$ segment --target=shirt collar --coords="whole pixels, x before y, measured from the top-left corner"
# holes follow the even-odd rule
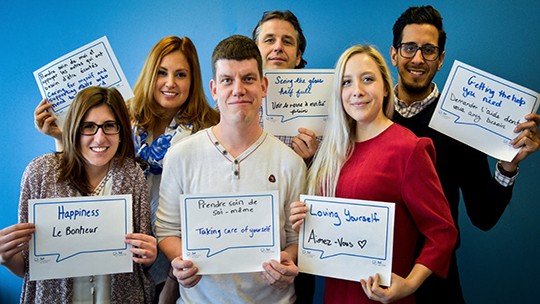
[[[409,105],[404,101],[398,98],[398,94],[397,84],[394,88],[395,105],[395,109],[402,117],[409,118],[419,113],[439,97],[439,91],[437,85],[433,82],[433,89],[431,93],[425,98],[423,100],[415,101]]]

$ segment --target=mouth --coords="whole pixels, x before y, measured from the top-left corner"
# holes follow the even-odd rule
[[[178,93],[177,92],[165,91],[161,91],[161,92],[163,95],[173,97],[178,95]]]
[[[425,75],[426,74],[426,70],[422,69],[416,69],[408,68],[407,71],[414,77],[421,77]]]
[[[370,103],[370,101],[357,101],[355,102],[350,102],[351,106],[358,107],[364,106]]]
[[[237,101],[233,101],[228,104],[231,105],[238,105],[247,104],[251,104],[254,102],[250,101],[243,100],[239,100]]]
[[[287,61],[285,58],[277,57],[271,57],[267,60],[270,61],[286,62]]]
[[[91,150],[95,152],[100,153],[104,152],[109,148],[107,147],[90,147]]]

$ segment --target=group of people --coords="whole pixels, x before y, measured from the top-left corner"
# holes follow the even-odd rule
[[[538,132],[540,114],[528,114],[515,130],[517,137],[510,143],[520,150],[512,162],[499,161],[492,175],[486,155],[428,127],[439,96],[438,87],[431,81],[444,62],[446,35],[439,12],[430,6],[408,8],[394,23],[391,59],[398,72],[398,84],[393,85],[388,66],[376,47],[364,45],[352,46],[343,53],[335,66],[334,99],[330,101],[328,123],[324,134],[315,134],[311,129],[299,128],[297,136],[276,138],[261,127],[261,106],[269,85],[262,69],[304,68],[306,41],[298,20],[290,11],[265,12],[253,32],[252,38],[234,35],[221,41],[213,51],[210,91],[218,110],[209,106],[203,91],[199,61],[195,47],[189,38],[167,37],[159,41],[150,52],[134,89],[134,97],[126,103],[115,89],[92,87],[79,91],[68,112],[62,131],[48,110],[52,106],[44,99],[35,110],[36,127],[43,133],[55,137],[59,151],[33,159],[23,174],[18,223],[0,230],[0,263],[16,275],[24,278],[21,299],[22,303],[48,303],[56,301],[75,303],[312,303],[315,284],[314,277],[297,271],[298,230],[306,217],[307,207],[298,199],[301,194],[392,202],[396,204],[394,248],[390,286],[381,286],[378,274],[355,281],[326,278],[324,301],[330,303],[464,303],[460,285],[455,252],[458,245],[457,213],[460,191],[473,224],[486,231],[494,226],[510,201],[519,163],[540,147]],[[133,194],[133,233],[126,235],[125,242],[132,246],[134,270],[130,273],[47,280],[29,281],[28,244],[36,227],[28,222],[28,199],[113,194]],[[265,262],[261,273],[200,275],[194,262],[183,259],[180,218],[180,194],[270,191],[279,190],[280,259]]]

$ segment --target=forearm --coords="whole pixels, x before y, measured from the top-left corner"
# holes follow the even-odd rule
[[[406,279],[407,283],[411,289],[413,294],[433,272],[430,269],[423,265],[416,263],[413,268],[409,274]]]
[[[1,264],[5,267],[15,275],[22,278],[25,276],[25,266],[24,259],[21,253],[19,253],[15,255],[10,259]]]
[[[294,264],[297,265],[297,258],[298,248],[298,244],[292,244],[283,249],[283,251],[287,252]]]
[[[182,247],[181,238],[173,236],[172,236],[164,238],[158,244],[159,249],[163,252],[169,261],[173,260],[177,257],[182,255]]]

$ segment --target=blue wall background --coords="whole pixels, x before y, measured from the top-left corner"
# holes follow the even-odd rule
[[[107,36],[130,84],[134,85],[149,49],[161,38],[167,35],[189,36],[197,46],[202,65],[203,81],[207,84],[211,76],[210,57],[214,46],[223,38],[236,33],[248,35],[264,10],[290,9],[299,17],[308,41],[305,57],[309,68],[332,68],[341,52],[353,44],[368,43],[377,45],[388,61],[392,37],[391,28],[396,18],[410,5],[432,4],[442,13],[448,37],[445,65],[435,80],[442,89],[452,63],[456,59],[536,91],[540,91],[540,60],[538,54],[540,43],[540,5],[536,0],[494,1],[463,0],[422,2],[418,1],[316,1],[191,1],[171,0],[149,1],[138,0],[96,1],[13,1],[0,7],[0,36],[2,40],[0,51],[0,127],[4,144],[0,150],[1,176],[0,228],[16,223],[20,179],[25,167],[34,157],[55,150],[51,139],[39,134],[33,127],[33,110],[41,98],[32,72],[53,60],[99,37]],[[458,252],[463,285],[466,297],[470,303],[536,303],[537,275],[540,270],[540,231],[538,224],[540,188],[537,181],[540,176],[540,152],[523,162],[512,202],[497,226],[486,234],[473,227],[463,211],[461,217],[462,245]],[[0,266],[0,303],[16,303],[19,299],[21,280]],[[319,291],[316,302],[322,302]],[[463,168],[463,174],[467,174],[467,168]]]

